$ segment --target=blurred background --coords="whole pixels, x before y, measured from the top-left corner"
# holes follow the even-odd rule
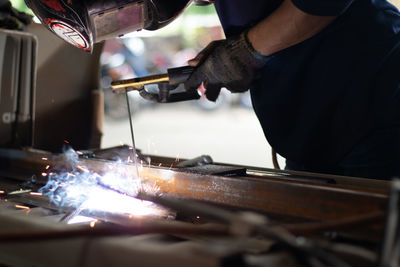
[[[135,137],[136,147],[146,154],[184,158],[193,158],[205,154],[209,155],[217,162],[272,168],[271,149],[266,140],[252,108],[249,94],[232,94],[224,89],[215,104],[204,99],[181,103],[155,104],[142,99],[137,92],[129,92]],[[124,144],[132,145],[125,95],[113,94],[109,86],[112,80],[126,79],[154,74],[165,73],[168,68],[187,65],[187,60],[192,58],[211,41],[224,38],[223,32],[214,8],[212,5],[203,7],[191,6],[175,21],[158,31],[141,31],[126,35],[122,38],[106,41],[101,58],[101,86],[104,91],[105,101],[104,109],[105,113],[104,130],[101,147],[105,148]],[[11,0],[13,6],[21,11],[30,12],[23,0]],[[400,0],[391,0],[393,4],[400,6]],[[284,167],[284,160],[279,158],[280,166]]]

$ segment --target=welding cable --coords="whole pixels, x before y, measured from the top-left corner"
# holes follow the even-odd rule
[[[341,243],[328,244],[324,244],[319,241],[318,244],[320,246],[326,250],[329,251],[343,255],[351,255],[353,258],[356,257],[361,260],[361,259],[368,262],[368,263],[372,265],[376,263],[378,258],[376,253],[367,249],[349,244]]]
[[[263,236],[274,240],[281,244],[294,254],[300,260],[304,261],[310,266],[314,266],[313,261],[316,259],[333,267],[351,267],[347,263],[330,253],[319,247],[314,243],[305,238],[297,238],[289,232],[278,226],[271,226],[259,218],[263,216],[252,213],[234,213],[227,210],[210,205],[185,199],[184,201],[176,198],[147,194],[141,191],[136,198],[144,200],[151,201],[155,203],[189,215],[199,216],[220,222],[226,224],[231,225],[231,231],[237,231],[238,229],[242,232],[241,234],[248,232],[248,234],[258,236]],[[245,217],[248,215],[255,215],[251,216]]]
[[[332,267],[351,267],[350,265],[339,258],[318,245],[318,243],[310,241],[311,240],[301,237],[296,237],[285,231],[281,228],[276,226],[272,227],[268,226],[258,226],[255,230],[254,234],[263,236],[269,238],[273,239],[281,244],[297,258],[304,264],[306,264],[309,266],[321,266],[321,263],[326,264]],[[316,259],[318,263],[314,263]]]
[[[180,224],[172,223],[155,224],[153,221],[145,224],[125,226],[112,224],[102,225],[98,225],[92,228],[87,227],[78,229],[58,230],[21,232],[11,233],[4,233],[0,234],[0,243],[17,242],[32,242],[52,240],[90,237],[91,238],[99,237],[132,236],[146,234],[152,234],[156,233],[160,234],[181,235],[223,236],[229,235],[229,230],[226,226],[214,224],[202,225],[195,225],[179,223]]]
[[[343,230],[347,230],[376,223],[382,223],[385,217],[385,213],[382,211],[377,211],[369,213],[339,219],[320,222],[312,222],[293,224],[285,224],[280,226],[285,229],[291,233],[295,235],[308,235],[320,233],[325,232],[329,232]]]
[[[275,169],[280,170],[281,170],[277,157],[277,153],[276,153],[275,149],[271,148],[271,153],[273,165]]]
[[[323,222],[315,222],[295,224],[280,225],[286,230],[295,235],[301,235],[301,236],[321,233],[326,232],[339,231],[348,230],[378,223],[382,223],[386,215],[382,210],[370,213]],[[337,243],[333,244],[323,243],[319,240],[318,245],[326,250],[331,251],[335,253],[351,255],[369,262],[370,263],[375,263],[377,259],[376,253],[363,248],[347,244],[341,244]]]

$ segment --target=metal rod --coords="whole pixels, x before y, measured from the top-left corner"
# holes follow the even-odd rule
[[[134,135],[133,125],[131,111],[128,94],[128,92],[129,91],[125,90],[125,94],[127,103],[128,116],[129,120],[131,134],[132,144],[133,162],[135,166],[136,172],[136,177],[140,178],[139,177],[139,173],[137,164],[136,153],[136,149]]]

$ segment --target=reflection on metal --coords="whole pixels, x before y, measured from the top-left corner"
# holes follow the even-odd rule
[[[169,78],[168,74],[160,74],[156,75],[153,75],[149,76],[130,79],[126,80],[114,81],[111,83],[111,87],[114,92],[117,93],[125,93],[125,91],[139,90],[137,91],[143,90],[145,85],[162,83],[163,82],[169,82]]]

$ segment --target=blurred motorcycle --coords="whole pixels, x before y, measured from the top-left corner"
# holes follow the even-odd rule
[[[101,85],[104,91],[104,108],[105,116],[114,119],[122,119],[127,117],[127,104],[125,95],[121,94],[114,94],[110,87],[111,81],[116,80],[127,79],[147,75],[145,64],[142,59],[142,55],[134,54],[138,51],[133,51],[127,47],[124,40],[120,39],[106,41],[104,49],[101,58]],[[145,107],[147,107],[152,104],[141,98],[137,92],[128,92],[128,98],[130,102],[131,112],[133,116],[137,111],[141,110]],[[141,44],[137,40],[135,44]]]

